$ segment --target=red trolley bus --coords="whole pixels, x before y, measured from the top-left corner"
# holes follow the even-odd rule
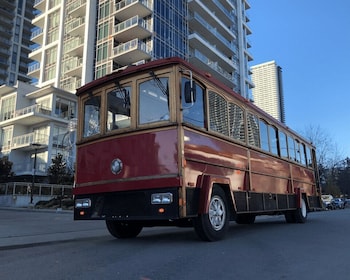
[[[305,223],[308,212],[321,207],[319,180],[315,156],[315,148],[304,139],[236,93],[207,74],[197,70],[190,64],[178,58],[169,58],[129,67],[94,81],[78,89],[79,109],[77,150],[76,183],[74,190],[74,220],[104,219],[109,233],[118,238],[136,237],[144,227],[169,225],[180,226],[193,226],[200,239],[211,241],[222,239],[226,234],[230,221],[241,223],[253,223],[257,215],[272,215],[283,214],[288,223]]]

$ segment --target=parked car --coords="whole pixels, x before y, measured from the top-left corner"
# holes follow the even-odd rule
[[[343,199],[339,198],[334,198],[334,200],[333,198],[331,202],[334,206],[334,209],[344,209],[345,207],[345,201]]]
[[[328,210],[333,210],[335,206],[332,202],[333,200],[333,196],[331,195],[322,195],[322,197],[323,207]]]

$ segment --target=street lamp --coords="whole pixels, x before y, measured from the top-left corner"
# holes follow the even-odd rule
[[[31,146],[35,147],[34,162],[33,166],[32,181],[32,185],[30,197],[30,204],[33,204],[33,196],[35,181],[36,169],[37,153],[38,148],[41,146],[39,143],[32,143]]]

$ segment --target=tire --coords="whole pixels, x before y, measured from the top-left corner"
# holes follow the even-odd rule
[[[229,224],[229,219],[228,206],[226,196],[224,192],[221,188],[215,187],[212,192],[211,198],[210,199],[208,213],[198,215],[198,216],[194,221],[194,227],[197,234],[202,240],[207,241],[215,241],[223,239],[226,234],[228,230]]]
[[[301,207],[295,210],[295,215],[296,223],[305,223],[307,219],[307,205],[304,197],[302,197],[301,202]]]
[[[236,218],[235,220],[237,224],[253,224],[255,221],[256,216],[252,214],[237,214]]]
[[[142,226],[136,224],[125,222],[116,221],[110,220],[106,220],[106,225],[108,230],[111,235],[115,237],[120,239],[133,238],[137,236],[142,230]]]
[[[304,196],[301,200],[301,207],[294,210],[285,212],[285,219],[287,223],[305,223],[307,219],[307,207],[306,202]]]

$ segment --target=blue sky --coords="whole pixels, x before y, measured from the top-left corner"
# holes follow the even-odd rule
[[[350,1],[344,0],[248,0],[252,7],[248,11],[250,20],[249,25],[253,34],[248,37],[252,45],[250,51],[254,58],[253,65],[273,60],[282,68],[286,115],[286,125],[298,132],[302,132],[311,126],[318,127],[333,140],[335,145],[339,150],[342,157],[350,157],[350,85]]]

